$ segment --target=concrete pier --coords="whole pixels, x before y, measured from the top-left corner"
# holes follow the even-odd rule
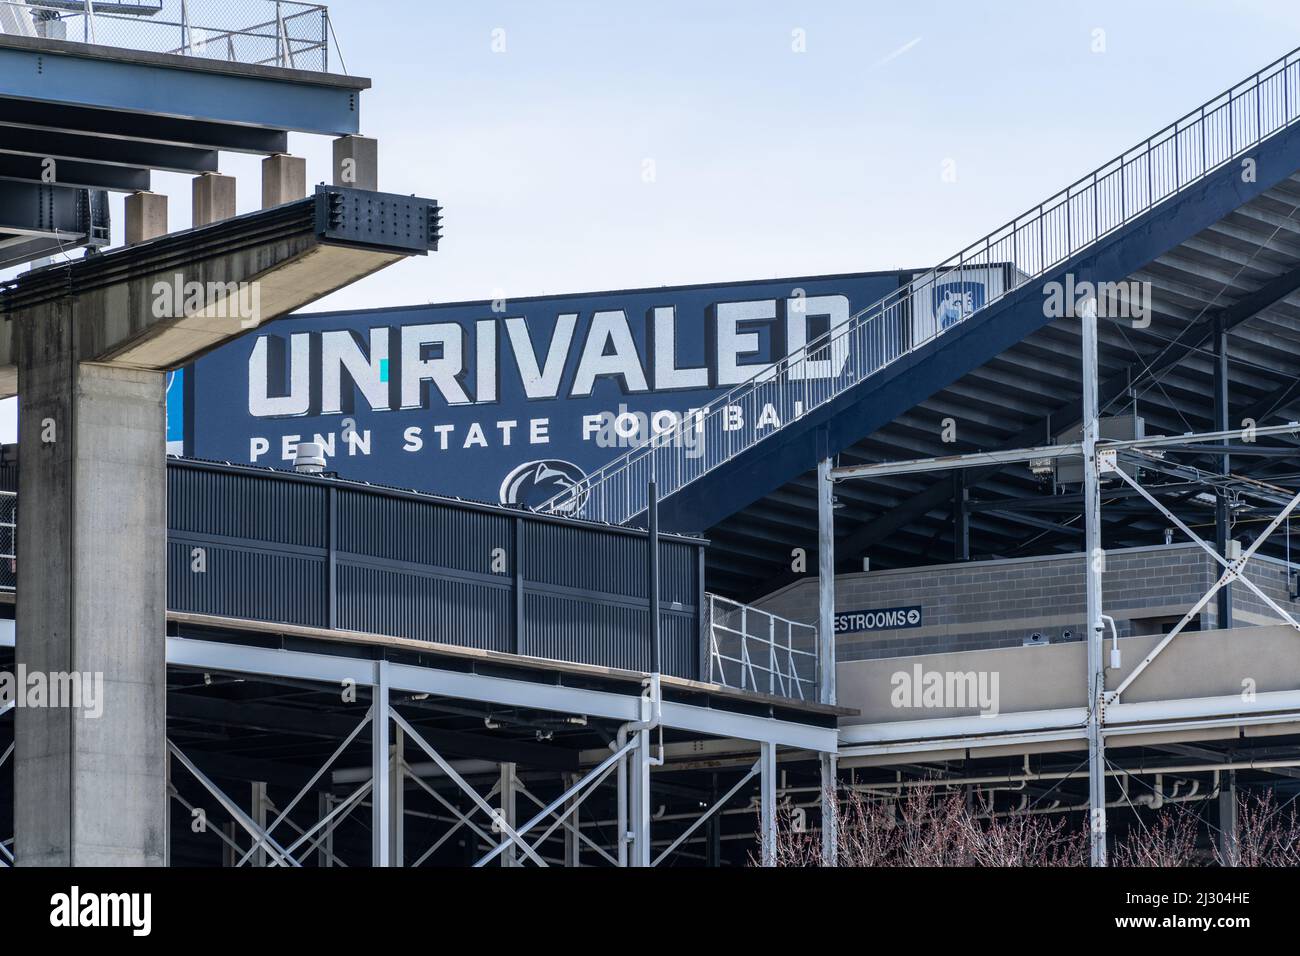
[[[334,139],[332,146],[332,154],[333,184],[371,190],[378,190],[378,141],[373,138],[351,135]]]
[[[197,227],[235,217],[236,212],[236,177],[213,173],[205,173],[192,179],[192,226]]]
[[[165,741],[165,555],[158,543],[164,539],[166,506],[164,373],[78,363],[77,322],[68,299],[23,314],[18,331],[18,365],[24,400],[19,425],[19,493],[23,504],[16,548],[22,583],[17,596],[16,663],[30,674],[80,674],[83,706],[18,707],[15,711],[15,825],[17,862],[21,865],[161,865],[165,862],[166,778]],[[103,688],[93,710],[85,692]]]
[[[164,235],[168,232],[168,197],[164,194],[149,192],[137,192],[128,196],[125,201],[125,240],[128,245],[134,245]]]
[[[268,209],[306,197],[306,163],[304,158],[285,154],[275,154],[264,159],[262,163],[262,209]]]

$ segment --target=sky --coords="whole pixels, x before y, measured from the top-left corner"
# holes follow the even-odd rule
[[[644,2],[336,0],[328,5],[346,70],[374,80],[361,101],[361,132],[380,141],[380,189],[439,199],[445,208],[440,251],[408,260],[317,302],[310,311],[930,266],[942,261],[1300,45],[1300,5],[1291,0],[1141,0],[931,2],[710,0]],[[222,155],[222,171],[239,177],[238,212],[253,211],[260,198],[258,157]],[[330,139],[293,134],[290,150],[307,158],[309,184],[329,178]],[[155,173],[154,189],[170,195],[170,228],[189,227],[189,179]],[[14,401],[0,402],[0,441],[15,440]],[[116,241],[121,242],[121,196],[113,204]]]

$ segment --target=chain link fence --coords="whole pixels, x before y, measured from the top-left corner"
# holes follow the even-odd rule
[[[285,0],[85,0],[0,0],[0,33],[74,41],[150,52],[174,54],[229,62],[329,72],[331,29],[326,6]]]

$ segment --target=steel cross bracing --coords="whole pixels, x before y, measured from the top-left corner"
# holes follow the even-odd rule
[[[1107,865],[1106,832],[1106,713],[1124,707],[1119,696],[1182,631],[1222,588],[1239,580],[1290,626],[1300,632],[1300,624],[1242,573],[1247,562],[1300,503],[1300,496],[1261,482],[1168,465],[1153,453],[1160,449],[1202,444],[1223,445],[1234,438],[1252,442],[1259,436],[1300,434],[1300,422],[1268,427],[1106,442],[1098,439],[1096,308],[1083,309],[1083,439],[1076,443],[834,468],[824,461],[819,469],[819,499],[829,499],[834,482],[893,475],[956,470],[1013,462],[1081,457],[1083,463],[1086,548],[1088,669],[1087,704],[1081,712],[1090,754],[1088,759],[1091,861],[1095,866]],[[1224,571],[1203,597],[1112,692],[1105,689],[1104,639],[1107,616],[1102,613],[1101,583],[1105,554],[1100,545],[1100,483],[1103,477],[1121,479],[1217,561]],[[1172,470],[1178,477],[1208,484],[1239,485],[1254,495],[1281,504],[1281,510],[1240,558],[1228,559],[1216,551],[1118,465],[1121,457],[1158,470]],[[828,632],[835,605],[833,564],[821,567],[819,596],[821,629]],[[819,507],[819,539],[833,542],[833,507]],[[1061,722],[1078,726],[1079,719],[1063,713]],[[900,743],[901,750],[916,745]],[[1067,730],[1059,739],[1075,734]],[[948,744],[965,738],[949,738]]]
[[[405,865],[401,842],[405,817],[416,815],[394,796],[410,783],[429,795],[448,813],[450,828],[413,859],[416,866],[426,861],[457,832],[469,831],[483,847],[475,865],[577,863],[583,850],[604,863],[638,866],[659,865],[682,848],[694,832],[758,775],[759,779],[760,861],[771,866],[776,860],[778,746],[816,755],[836,747],[835,728],[799,724],[663,700],[658,675],[646,675],[640,694],[633,695],[566,687],[396,663],[169,637],[168,660],[174,665],[232,674],[250,674],[331,683],[346,681],[372,689],[371,708],[283,808],[265,800],[261,820],[213,782],[182,749],[169,741],[170,756],[208,792],[251,841],[246,847],[215,827],[208,828],[231,849],[232,865],[247,865],[265,855],[266,865],[298,867],[315,851],[326,865],[341,865],[332,846],[333,829],[368,800],[374,865]],[[581,772],[568,775],[557,796],[547,801],[531,792],[511,770],[483,794],[398,709],[389,696],[395,691],[457,697],[622,721],[611,752],[590,762]],[[651,841],[651,768],[665,762],[661,731],[666,727],[756,743],[761,757],[733,787],[672,840]],[[320,820],[304,828],[290,819],[346,749],[371,729],[371,765],[365,779],[344,797],[319,794]],[[585,833],[578,817],[586,800],[613,777],[617,780],[618,829],[613,848],[602,846]],[[411,769],[402,750],[408,745],[420,750],[471,805],[466,811]],[[564,834],[565,860],[547,858],[542,845]],[[528,819],[514,819],[514,801],[521,797],[538,806]],[[194,808],[173,785],[170,795],[193,814]],[[276,834],[287,827],[297,833],[292,842]]]
[[[1037,280],[1300,119],[1300,99],[1289,92],[1300,80],[1300,49],[1286,55],[900,289],[859,312],[669,428],[663,430],[540,506],[542,510],[622,524],[646,511],[649,482],[656,482],[660,497],[668,497],[842,395],[872,375],[966,321],[1023,286]],[[940,285],[959,283],[1009,263],[1009,278],[979,308],[961,312],[949,322],[917,332],[910,322]],[[737,429],[732,409],[740,409],[744,421],[755,422],[769,405],[783,424],[764,429]]]

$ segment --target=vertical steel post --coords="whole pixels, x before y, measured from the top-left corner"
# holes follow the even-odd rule
[[[628,756],[631,763],[631,832],[629,866],[647,868],[651,866],[650,827],[650,782],[651,736],[650,731],[641,729],[636,731],[636,745]]]
[[[171,777],[172,764],[170,749],[165,754],[166,765],[165,774],[167,792],[165,828],[164,866],[171,867],[172,835],[171,831],[172,819],[172,805],[173,801],[171,795],[172,788]]]
[[[819,702],[833,705],[836,701],[836,658],[834,628],[835,610],[834,508],[834,485],[830,478],[831,461],[828,457],[820,460],[817,467],[819,602],[818,646]],[[823,865],[838,865],[838,809],[836,797],[836,754],[824,753],[820,755],[821,785],[822,849]]]
[[[708,819],[706,837],[706,866],[713,867],[721,867],[721,821],[723,816],[719,813],[715,813]],[[718,801],[720,794],[718,783],[718,773],[715,771],[710,774],[709,806],[714,806]]]
[[[253,821],[262,832],[266,832],[267,824],[267,783],[259,781],[251,782],[250,816]],[[252,866],[263,867],[267,866],[267,858],[264,845],[260,843],[251,860]]]
[[[776,865],[777,849],[777,839],[776,798],[777,784],[776,745],[766,741],[760,743],[760,782],[761,862],[764,867],[772,867]]]
[[[390,752],[389,731],[389,692],[387,662],[380,661],[375,664],[376,672],[372,695],[371,744],[372,755],[372,790],[370,795],[372,812],[372,865],[376,867],[388,867],[390,863],[390,833],[389,826],[390,798],[390,776],[388,764]]]
[[[823,866],[833,867],[838,865],[838,822],[837,777],[837,754],[823,752],[820,756],[821,786],[821,811],[822,821],[821,842],[822,862]]]
[[[580,795],[574,795],[568,802],[564,810],[571,811],[564,825],[564,866],[569,867],[581,867],[580,857],[581,845],[580,834],[579,809],[573,809],[580,799]],[[566,790],[570,789],[576,785],[580,777],[578,773],[565,773],[561,775],[561,786]]]
[[[958,469],[953,472],[953,519],[954,541],[954,561],[963,562],[970,560],[969,531],[969,512],[967,506],[969,495],[965,479],[965,471]]]
[[[404,732],[401,726],[393,728],[390,765],[390,795],[389,823],[390,845],[390,865],[397,867],[404,867],[404,806],[405,770],[403,761],[404,749]]]
[[[819,669],[819,701],[826,704],[835,704],[836,698],[835,645],[834,641],[835,579],[833,494],[834,486],[829,475],[832,463],[828,457],[818,462],[817,472],[819,532],[818,537],[819,599],[818,655]]]
[[[620,867],[628,867],[628,857],[629,761],[629,757],[626,753],[617,763],[616,783],[617,787],[616,810],[616,857]],[[626,744],[626,731],[621,728],[616,738],[616,746],[621,749]]]
[[[1214,417],[1216,431],[1225,431],[1229,430],[1228,363],[1228,335],[1221,316],[1215,317],[1215,336]],[[1216,548],[1221,556],[1228,557],[1230,532],[1230,517],[1229,502],[1226,492],[1220,488],[1215,495],[1215,520]],[[1229,628],[1233,626],[1232,582],[1228,582],[1216,594],[1217,628]],[[1218,469],[1221,474],[1227,474],[1230,469],[1230,456],[1226,453],[1218,456]],[[1228,445],[1226,437],[1222,443]]]
[[[1102,577],[1105,559],[1101,544],[1100,508],[1100,480],[1096,448],[1098,433],[1098,365],[1096,300],[1085,305],[1082,317],[1082,377],[1084,494],[1086,539],[1086,612],[1089,710],[1087,731],[1089,754],[1090,857],[1093,866],[1103,866],[1107,864],[1104,753],[1104,741],[1101,727],[1105,688],[1104,651],[1102,608]]]
[[[500,783],[499,788],[501,803],[501,817],[512,830],[516,828],[516,763],[503,761],[500,765]],[[512,843],[500,854],[502,867],[515,867],[519,865],[516,844]],[[503,829],[500,836],[502,841],[509,839]]]
[[[327,825],[323,840],[319,843],[317,853],[317,864],[319,868],[333,867],[333,825]],[[321,791],[318,795],[318,817],[321,821],[328,817],[333,808],[333,798],[331,793]]]
[[[1218,800],[1219,839],[1220,843],[1219,849],[1222,865],[1234,867],[1238,865],[1238,849],[1237,792],[1235,771],[1226,771],[1221,774],[1221,783]]]
[[[653,476],[648,483],[648,604],[650,651],[650,673],[655,674],[661,673],[661,652],[660,607],[658,506],[657,484]]]

